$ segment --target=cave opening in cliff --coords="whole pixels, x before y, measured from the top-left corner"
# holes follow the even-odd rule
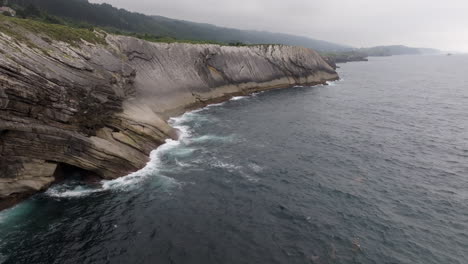
[[[57,167],[54,173],[55,182],[61,182],[65,180],[69,180],[83,182],[96,182],[100,180],[100,177],[95,173],[91,171],[81,168],[65,163],[58,163]]]

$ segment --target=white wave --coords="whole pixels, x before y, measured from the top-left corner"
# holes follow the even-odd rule
[[[168,184],[179,184],[175,179],[160,174],[162,168],[161,159],[164,155],[180,147],[182,143],[185,143],[191,135],[191,131],[190,127],[183,124],[197,117],[196,113],[200,111],[200,109],[189,112],[177,117],[170,118],[168,123],[178,130],[178,140],[167,139],[165,143],[150,153],[150,160],[144,168],[138,171],[123,177],[112,180],[106,180],[102,181],[102,190],[110,190],[114,189],[125,190],[132,188],[137,185],[151,175],[158,175],[158,179]],[[177,150],[174,154],[186,155],[194,151],[194,149],[186,148],[178,153]]]
[[[216,160],[210,164],[213,167],[225,169],[229,171],[240,170],[242,167],[232,164],[224,162],[219,160]]]
[[[203,135],[203,136],[192,138],[187,141],[187,144],[194,143],[203,143],[211,141],[218,142],[232,142],[234,139],[235,138],[231,135],[227,136],[209,135]]]
[[[327,81],[326,84],[330,86],[335,86],[341,82],[342,82],[345,80],[341,78],[340,79],[333,81]]]
[[[71,188],[65,189],[67,187],[63,186],[59,186],[59,185],[48,189],[45,193],[47,195],[51,197],[61,198],[65,198],[65,197],[69,198],[80,197],[86,196],[90,194],[104,191],[103,189],[99,188],[94,189],[83,187],[85,186],[77,186],[72,189]]]
[[[136,172],[130,174],[124,177],[119,178],[112,180],[106,180],[102,181],[102,189],[105,190],[116,189],[125,190],[133,187],[151,175],[158,174],[161,164],[161,156],[170,150],[180,145],[180,141],[168,139],[165,144],[161,145],[157,149],[152,151],[150,155],[150,160],[144,168]],[[158,175],[159,178],[169,183],[176,183],[176,180],[162,175]],[[183,135],[180,136],[183,137]]]
[[[138,171],[123,177],[112,180],[106,180],[102,181],[102,190],[111,190],[115,189],[120,190],[124,190],[131,189],[150,176],[157,175],[158,179],[166,184],[179,184],[175,179],[160,174],[162,168],[161,159],[163,156],[175,150],[181,146],[181,144],[186,142],[191,135],[190,127],[183,124],[197,117],[196,113],[200,110],[196,110],[194,111],[188,112],[178,117],[174,117],[169,120],[169,123],[178,130],[178,140],[169,139],[162,145],[150,153],[150,160],[144,168]],[[183,156],[192,153],[195,149],[187,148],[171,153],[173,154]]]
[[[185,168],[191,167],[194,165],[184,162],[182,162],[176,159],[175,162],[179,168],[180,167]]]
[[[168,122],[170,124],[174,126],[176,126],[184,123],[191,120],[194,117],[198,115],[198,111],[199,113],[203,108],[202,109],[192,110],[194,111],[187,112],[179,116],[175,117],[171,117]]]
[[[179,139],[183,137],[187,137],[190,136],[191,132],[190,127],[185,125],[182,125],[192,120],[193,118],[193,114],[191,115],[187,114],[183,114],[182,116],[170,118],[168,122],[171,125],[176,129],[177,129],[179,133],[178,132]]]
[[[209,123],[216,122],[219,120],[211,116],[203,115],[197,112],[189,112],[187,113],[182,115],[182,116],[171,118],[169,121],[169,123],[175,126],[179,126],[186,123],[191,122],[196,124],[199,123]]]
[[[168,123],[172,126],[179,131],[179,141],[181,137],[182,138],[186,138],[190,136],[191,134],[191,129],[187,124],[186,126],[187,123],[195,121],[195,123],[200,122],[208,122],[217,121],[201,115],[198,112],[201,110],[196,110],[194,111],[188,112],[183,114],[183,115],[177,117],[173,117],[169,119]]]
[[[251,182],[258,182],[259,180],[259,178],[252,176],[242,171],[240,171],[240,175],[244,178]]]
[[[248,180],[249,181],[254,182],[258,182],[259,180],[260,179],[245,172],[244,173],[243,167],[239,165],[237,165],[223,161],[220,160],[214,157],[214,161],[211,161],[210,164],[212,167],[217,168],[223,169],[229,172],[234,173]]]
[[[169,122],[173,127],[177,129],[179,137],[178,140],[169,139],[162,145],[151,152],[149,161],[144,168],[126,176],[111,180],[101,180],[100,187],[95,188],[82,185],[76,186],[66,185],[68,184],[54,186],[48,190],[45,194],[52,197],[61,198],[76,198],[85,196],[96,193],[112,190],[116,190],[123,191],[132,190],[149,177],[156,176],[157,180],[168,185],[176,185],[179,183],[174,179],[160,174],[163,170],[161,158],[172,151],[176,150],[173,154],[176,156],[185,156],[190,154],[195,150],[192,148],[187,148],[176,151],[182,144],[186,145],[194,141],[199,142],[212,141],[210,140],[221,141],[230,140],[231,137],[224,137],[211,135],[207,135],[192,139],[190,127],[183,124],[198,118],[203,118],[197,113],[204,109],[198,109],[170,119]],[[190,164],[179,162],[176,159],[176,164],[182,167],[191,166]],[[208,105],[205,109],[211,106],[218,106],[225,103]]]
[[[256,92],[251,94],[251,96],[253,96],[254,97],[259,95],[265,92],[266,91],[259,91],[261,92]]]
[[[177,157],[186,157],[191,155],[197,150],[194,148],[190,148],[178,147],[180,148],[175,148],[169,152],[170,156]]]
[[[117,190],[124,191],[133,189],[146,179],[151,176],[157,175],[157,180],[162,182],[163,184],[172,185],[179,183],[176,180],[160,174],[161,162],[161,157],[169,151],[177,147],[181,144],[179,141],[168,139],[165,144],[161,145],[157,149],[152,151],[150,155],[150,160],[143,169],[137,171],[126,176],[111,180],[102,180],[100,188],[93,188],[80,185],[70,188],[70,186],[64,185],[58,185],[48,190],[45,194],[52,197],[63,198],[76,198],[86,196],[95,193],[112,190]],[[185,131],[179,127],[181,134],[181,138],[186,137]]]
[[[221,106],[225,104],[227,102],[222,102],[220,103],[210,104],[202,108],[203,109],[209,109],[209,108]]]
[[[233,97],[229,100],[234,101],[235,101],[243,99],[248,98],[248,96],[237,96]]]
[[[248,167],[252,169],[254,172],[259,173],[263,171],[263,168],[260,166],[256,164],[252,163],[251,163],[247,165],[249,166]]]

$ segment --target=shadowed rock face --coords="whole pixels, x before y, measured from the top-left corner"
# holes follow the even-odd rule
[[[166,123],[167,118],[204,105],[225,100],[235,95],[242,95],[262,90],[308,84],[316,84],[339,78],[336,73],[316,52],[309,49],[277,45],[242,47],[204,45],[152,43],[129,37],[107,35],[107,45],[90,44],[85,42],[75,45],[47,40],[37,35],[27,34],[28,41],[20,41],[0,32],[0,199],[16,198],[45,189],[54,181],[57,167],[62,164],[73,166],[107,179],[119,177],[142,168],[148,160],[149,152],[169,138],[176,138],[176,131]]]

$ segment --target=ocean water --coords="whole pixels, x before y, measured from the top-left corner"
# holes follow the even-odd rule
[[[90,187],[70,180],[30,199],[13,208],[0,213],[0,263],[295,263],[377,263],[468,264],[468,114],[468,56],[401,56],[387,58],[373,58],[368,62],[342,64],[339,70],[342,79],[327,86],[301,87],[265,92],[246,97],[237,97],[230,101],[188,113],[171,121],[182,133],[180,141],[171,141],[154,151],[146,168],[129,176]]]

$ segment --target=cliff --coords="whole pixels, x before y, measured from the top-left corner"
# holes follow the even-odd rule
[[[324,54],[323,57],[330,66],[335,69],[338,68],[337,64],[342,63],[353,62],[364,61],[368,61],[367,55],[363,53],[355,51],[345,51],[347,52],[330,53]]]
[[[83,30],[74,30],[60,26],[49,27],[39,23],[27,23],[22,20],[1,18],[0,23],[0,202],[0,207],[6,207],[10,202],[46,188],[58,177],[65,176],[70,169],[79,170],[107,179],[119,177],[144,167],[148,160],[149,153],[169,138],[177,138],[177,132],[165,121],[170,117],[212,102],[222,101],[236,95],[243,95],[263,90],[301,85],[311,85],[337,79],[337,74],[315,51],[305,48],[276,45],[238,47],[207,45],[152,43],[133,38]]]

